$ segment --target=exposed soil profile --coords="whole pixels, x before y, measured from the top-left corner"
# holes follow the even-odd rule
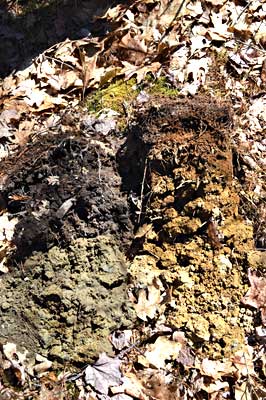
[[[247,289],[247,267],[262,268],[266,261],[263,253],[254,251],[253,230],[238,213],[240,185],[233,175],[231,136],[233,129],[233,118],[230,104],[208,99],[203,97],[199,97],[192,100],[160,101],[137,117],[135,124],[132,128],[125,146],[121,153],[122,163],[128,167],[124,176],[125,185],[131,181],[131,176],[137,176],[135,160],[141,148],[145,154],[144,158],[138,157],[145,178],[142,182],[142,198],[139,198],[139,208],[142,213],[141,223],[131,250],[132,263],[129,271],[136,285],[152,285],[155,278],[159,277],[166,287],[171,289],[172,297],[164,312],[166,325],[185,331],[187,336],[191,339],[201,356],[214,358],[229,357],[243,346],[245,333],[250,332],[255,324],[256,313],[241,306],[241,300]]]
[[[231,105],[201,97],[192,100],[179,100],[155,99],[152,106],[138,114],[123,143],[119,135],[83,134],[50,134],[7,162],[2,168],[10,173],[4,179],[2,194],[8,208],[18,219],[14,241],[15,248],[9,272],[2,279],[2,299],[0,321],[0,342],[13,341],[33,352],[39,352],[60,363],[80,364],[88,361],[102,351],[112,351],[107,336],[112,330],[134,325],[135,316],[127,296],[127,274],[136,287],[148,287],[158,276],[171,293],[171,300],[165,302],[165,324],[184,331],[194,343],[200,355],[214,358],[227,357],[244,344],[244,334],[253,326],[256,313],[241,306],[241,300],[247,289],[247,267],[261,268],[263,264],[261,254],[254,251],[253,230],[238,214],[239,200],[239,186],[233,175],[232,153],[230,136],[233,128]],[[137,232],[133,241],[133,224]],[[138,234],[144,226],[144,234]]]
[[[120,144],[119,138],[110,136],[106,139],[94,133],[91,137],[59,133],[51,134],[29,147],[19,156],[7,161],[4,170],[9,172],[2,195],[6,201],[8,210],[19,218],[13,240],[15,247],[9,274],[4,277],[2,284],[2,304],[0,336],[4,340],[12,341],[33,352],[38,351],[62,363],[68,362],[74,364],[85,362],[102,351],[111,351],[111,345],[108,340],[108,334],[119,327],[129,326],[134,316],[132,309],[127,298],[127,262],[123,251],[130,245],[129,241],[132,236],[132,227],[127,208],[127,197],[120,192],[121,179],[116,170],[115,154]]]

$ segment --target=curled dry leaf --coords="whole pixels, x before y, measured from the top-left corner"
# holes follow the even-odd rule
[[[261,311],[261,315],[262,323],[265,327],[266,323],[266,278],[258,275],[257,271],[253,271],[249,268],[248,275],[248,276],[251,286],[246,294],[242,299],[242,303],[249,306],[253,307]]]
[[[86,383],[90,385],[98,392],[102,394],[107,395],[110,387],[115,386],[121,385],[122,381],[122,375],[120,370],[120,366],[122,361],[117,358],[112,358],[108,356],[103,352],[99,357],[95,364],[91,366],[89,365],[85,370],[85,379]]]
[[[179,355],[180,351],[182,347],[182,344],[175,341],[171,340],[163,336],[161,336],[156,339],[155,343],[149,346],[149,350],[145,352],[145,357],[149,362],[150,365],[159,368],[165,368],[165,362],[171,360],[176,360]]]

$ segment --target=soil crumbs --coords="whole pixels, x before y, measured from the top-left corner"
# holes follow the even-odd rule
[[[115,330],[134,326],[135,317],[127,296],[127,273],[130,277],[131,298],[137,315],[143,322],[143,332],[158,332],[161,326],[184,332],[193,350],[200,359],[232,359],[233,355],[245,346],[245,338],[249,335],[259,319],[258,312],[244,308],[240,301],[248,290],[247,270],[263,268],[262,253],[255,251],[252,226],[247,224],[238,212],[240,186],[233,173],[231,137],[234,127],[230,104],[200,96],[191,99],[153,98],[153,106],[139,112],[123,143],[117,134],[105,136],[99,134],[51,134],[28,147],[23,154],[7,161],[10,174],[5,179],[2,194],[8,211],[18,219],[13,243],[15,248],[9,273],[4,276],[1,282],[3,296],[0,319],[0,342],[12,341],[33,352],[38,352],[61,364],[79,365],[93,358],[101,351],[111,352],[108,334]],[[149,295],[151,291],[160,293],[157,300],[152,303]],[[135,228],[135,236],[132,241],[132,221]]]

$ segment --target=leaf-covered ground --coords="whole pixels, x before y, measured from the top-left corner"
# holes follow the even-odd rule
[[[258,399],[266,397],[265,343],[266,307],[265,280],[265,205],[266,37],[266,3],[262,1],[150,1],[117,4],[100,18],[90,20],[91,33],[81,39],[68,39],[45,50],[27,68],[7,75],[1,82],[0,144],[1,160],[0,184],[1,296],[0,331],[1,352],[0,391],[1,399],[109,399],[120,400],[141,399]]]

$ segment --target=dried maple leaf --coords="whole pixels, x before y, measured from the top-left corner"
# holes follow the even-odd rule
[[[101,353],[99,358],[93,366],[88,366],[85,370],[85,379],[86,383],[90,385],[98,392],[102,394],[107,395],[110,387],[115,386],[122,384],[122,375],[120,371],[121,360],[117,358],[112,358],[106,355],[106,353]]]
[[[262,324],[266,326],[266,278],[257,275],[257,271],[252,271],[250,268],[248,271],[248,276],[251,286],[245,296],[243,297],[242,302],[244,304],[255,308],[260,310],[261,314]]]
[[[134,305],[137,315],[141,320],[147,321],[147,317],[153,319],[155,316],[161,301],[160,289],[152,285],[148,285],[147,289],[140,289],[138,293],[138,303]]]
[[[168,360],[175,360],[179,355],[180,351],[182,347],[182,344],[172,340],[170,340],[166,337],[162,336],[156,339],[155,343],[149,346],[149,350],[145,352],[145,357],[149,362],[149,364],[157,368],[165,368],[165,362]]]

